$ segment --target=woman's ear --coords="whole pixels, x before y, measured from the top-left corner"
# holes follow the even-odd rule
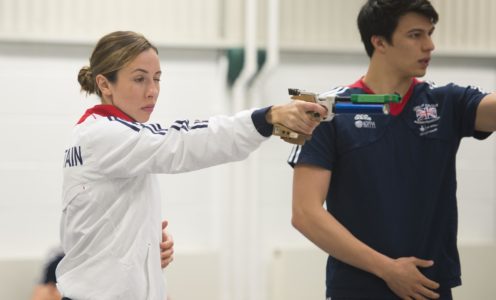
[[[95,78],[95,79],[97,86],[97,87],[100,91],[103,99],[111,99],[112,95],[112,91],[110,85],[110,83],[106,77],[100,74],[98,74]]]

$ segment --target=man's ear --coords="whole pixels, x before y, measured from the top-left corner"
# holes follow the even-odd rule
[[[373,35],[371,38],[371,42],[374,47],[375,51],[382,53],[384,52],[388,43],[385,39],[385,38],[381,36]]]
[[[107,98],[111,98],[112,94],[112,92],[110,88],[110,83],[106,77],[100,74],[99,74],[95,77],[96,85],[97,83],[97,88],[100,90],[102,97]]]

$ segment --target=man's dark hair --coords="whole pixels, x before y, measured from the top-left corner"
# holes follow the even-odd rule
[[[374,48],[371,42],[371,37],[375,35],[385,38],[388,43],[391,43],[392,35],[396,28],[400,17],[410,12],[414,12],[424,16],[431,20],[433,24],[437,23],[439,16],[429,0],[368,0],[362,7],[357,19],[358,26],[363,44],[369,57],[371,57],[374,51]]]

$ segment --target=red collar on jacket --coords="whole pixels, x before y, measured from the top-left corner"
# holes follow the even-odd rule
[[[83,122],[90,116],[94,114],[95,114],[106,117],[109,116],[114,116],[127,121],[136,122],[132,118],[127,115],[115,106],[106,104],[99,104],[101,105],[96,105],[93,107],[87,110],[77,123],[78,124],[82,123]]]

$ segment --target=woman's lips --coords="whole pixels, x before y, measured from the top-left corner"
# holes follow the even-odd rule
[[[149,113],[153,112],[154,108],[154,105],[149,105],[151,106],[146,106],[141,109]]]

